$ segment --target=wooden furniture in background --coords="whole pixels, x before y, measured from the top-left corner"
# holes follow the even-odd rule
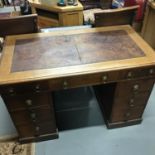
[[[123,8],[113,9],[103,10],[103,12],[95,13],[94,12],[95,20],[95,27],[104,26],[122,25],[130,24],[131,26],[134,19],[135,14],[138,8],[138,6],[130,6],[132,7],[127,7]]]
[[[33,33],[38,32],[37,21],[37,15],[35,14],[31,14],[33,15],[16,16],[15,17],[11,16],[13,17],[1,18],[0,21],[0,37],[4,37],[5,39],[5,36],[10,35],[20,34]]]
[[[153,86],[155,79],[155,53],[141,37],[129,26],[113,26],[115,27],[93,28],[75,30],[57,31],[49,33],[33,34],[11,36],[7,37],[0,65],[0,93],[5,102],[6,105],[19,134],[19,141],[23,143],[34,141],[39,141],[56,138],[58,136],[53,107],[52,92],[60,90],[86,86],[96,86],[95,90],[99,101],[104,110],[105,118],[108,128],[120,127],[140,123],[142,119],[142,115]]]
[[[98,8],[106,9],[111,8],[112,2],[112,0],[79,0],[82,4],[84,8],[84,10]]]
[[[144,19],[142,30],[142,36],[144,39],[145,40],[155,49],[155,2],[149,1],[148,1],[145,14]]]
[[[2,0],[0,0],[0,7],[3,7],[4,5]]]
[[[38,24],[41,28],[50,27],[64,26],[68,26],[83,25],[83,15],[82,10],[83,12],[83,7],[78,1],[78,5],[76,6],[69,6],[61,7],[51,3],[51,6],[50,4],[42,3],[38,0],[29,0],[32,10],[33,13],[37,13],[38,15]]]

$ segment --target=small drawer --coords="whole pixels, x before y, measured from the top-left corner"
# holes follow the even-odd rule
[[[151,67],[146,67],[139,70],[139,76],[145,76],[146,77],[151,76],[155,76],[155,67],[153,66]]]
[[[46,121],[51,121],[53,122],[55,118],[53,118],[53,114],[54,112],[55,111],[51,110],[50,106],[44,106],[40,108],[38,108],[27,110],[22,110],[14,112],[12,112],[10,113],[13,120],[16,125],[22,125],[32,123],[40,123]]]
[[[66,89],[71,88],[84,86],[95,85],[106,83],[108,83],[118,80],[118,75],[119,73],[115,71],[116,72],[109,72],[97,73],[84,75],[80,75],[75,77],[71,77],[58,79],[52,80],[49,82],[50,88],[52,90]]]
[[[58,138],[58,133],[57,128],[55,122],[45,122],[41,124],[32,125],[34,124],[28,124],[20,126],[17,126],[17,130],[19,135],[19,141],[22,143],[39,141],[53,139]]]
[[[0,93],[3,94],[7,94],[11,96],[13,96],[23,93],[31,92],[33,93],[37,93],[41,92],[48,91],[49,88],[48,81],[39,81],[37,82],[26,83],[20,84],[14,84],[7,86],[8,85],[4,86],[0,86]]]
[[[124,115],[124,120],[127,121],[129,120],[141,118],[144,110],[146,108],[144,106],[140,106],[138,107],[127,109],[126,113]]]
[[[14,96],[11,97],[6,95],[2,95],[4,101],[7,106],[7,107],[9,111],[13,111],[26,109],[37,108],[35,107],[46,106],[53,104],[51,103],[53,102],[51,93],[42,93],[38,94],[26,94],[22,95]]]
[[[129,79],[142,78],[150,76],[151,78],[151,76],[155,76],[155,67],[153,66],[149,67],[137,68],[132,69],[128,69],[120,72],[120,79]]]
[[[127,79],[134,79],[140,77],[139,72],[140,69],[138,68],[136,69],[128,69],[120,72],[120,79],[126,80]],[[143,75],[142,74],[142,76],[143,76]]]
[[[141,118],[142,115],[144,110],[144,106],[139,106],[131,109],[130,107],[129,109],[127,108],[125,109],[120,107],[119,109],[115,109],[112,113],[111,117],[110,122],[114,122],[125,121],[135,119]]]
[[[145,106],[146,105],[149,98],[151,92],[145,92],[143,93],[138,93],[134,95],[135,94],[129,94],[129,96],[119,97],[117,97],[115,98],[113,106],[114,106],[114,109],[117,109],[117,107],[126,108],[126,107],[130,107],[143,106],[141,105]]]
[[[121,82],[117,84],[115,96],[118,98],[119,97],[129,96],[129,94],[134,94],[144,92],[150,92],[152,90],[154,83],[155,80],[153,79],[144,79],[142,80],[135,80],[123,82]],[[124,90],[126,91],[123,91]]]

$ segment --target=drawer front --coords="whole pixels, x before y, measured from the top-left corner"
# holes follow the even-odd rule
[[[1,86],[0,89],[0,93],[2,94],[6,94],[10,96],[14,96],[22,93],[27,93],[29,92],[38,93],[46,91],[50,88],[49,87],[48,81],[37,81],[39,82],[34,82],[19,84],[14,84],[7,86]]]
[[[152,90],[155,79],[145,79],[143,80],[134,80],[123,82],[121,82],[117,84],[115,96],[117,97],[121,97],[128,96],[130,94],[134,94],[144,92],[150,92]]]
[[[119,78],[122,79],[130,79],[128,80],[132,79],[146,77],[154,77],[155,75],[155,66],[151,66],[149,67],[138,68],[132,69],[127,69],[123,71],[124,70],[120,71],[120,73]]]
[[[76,76],[70,77],[66,77],[54,79],[50,79],[45,81],[32,82],[21,84],[17,84],[6,86],[0,86],[0,93],[3,94],[7,94],[11,96],[14,96],[20,94],[18,93],[23,93],[30,92],[37,93],[52,90],[57,90],[71,88],[83,86],[95,85],[114,82],[125,80],[132,80],[136,78],[153,77],[155,77],[155,67],[146,67],[144,68],[140,68],[136,69],[126,70],[113,71],[89,74]]]
[[[50,89],[53,90],[65,89],[77,87],[84,86],[95,85],[108,83],[120,81],[124,80],[128,80],[129,81],[138,78],[155,77],[155,67],[148,67],[146,68],[140,68],[136,69],[128,70],[111,71],[107,72],[90,74],[84,75],[78,75],[80,76],[62,78],[58,79],[50,80],[49,85],[50,85]],[[147,91],[147,86],[153,85],[154,81],[150,82],[152,81],[145,80],[144,87],[146,86],[145,91]],[[128,85],[141,84],[140,87],[140,92],[141,90],[141,85],[142,85],[144,81],[140,82],[138,79],[136,84],[136,82],[129,84]]]
[[[40,141],[49,139],[53,139],[58,138],[58,133],[57,129],[56,124],[55,124],[51,122],[45,122],[41,124],[35,124],[37,125],[30,124],[19,126],[17,126],[17,130],[19,134],[19,141],[22,143],[27,142]]]
[[[112,123],[116,122],[125,121],[136,119],[141,118],[142,115],[144,110],[144,106],[140,106],[138,107],[126,109],[123,108],[115,109],[115,111],[113,111],[111,117],[110,122]]]
[[[109,72],[107,73],[103,73],[89,74],[80,76],[70,77],[59,79],[51,80],[49,83],[51,91],[52,90],[67,89],[77,87],[84,86],[95,85],[99,84],[112,82],[117,80],[118,78],[118,72]]]
[[[11,96],[4,95],[2,96],[6,105],[7,105],[8,110],[11,111],[21,110],[35,108],[42,106],[48,106],[54,103],[51,102],[53,102],[52,97],[50,93],[42,93],[40,94],[28,94],[15,96],[9,97]]]
[[[145,93],[131,94],[127,95],[129,96],[117,97],[116,97],[114,101],[113,108],[116,109],[119,107],[123,108],[127,108],[131,107],[133,108],[137,106],[144,106],[146,105],[148,100],[150,96],[150,93],[152,92],[143,92]]]
[[[16,125],[22,125],[32,123],[41,123],[45,121],[50,121],[54,122],[55,121],[55,117],[54,119],[52,112],[54,111],[52,110],[51,110],[50,106],[45,106],[43,107],[34,109],[26,110],[22,110],[14,112],[12,112],[10,113],[13,120]]]

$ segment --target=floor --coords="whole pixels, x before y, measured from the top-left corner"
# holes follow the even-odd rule
[[[57,92],[54,95],[55,101],[55,105],[57,120],[59,128],[59,139],[40,142],[36,143],[36,155],[80,155],[112,155],[116,154],[123,155],[155,155],[155,133],[154,135],[155,127],[155,98],[154,100],[155,92],[155,88],[154,88],[143,116],[144,120],[143,120],[142,124],[133,126],[115,129],[108,130],[105,125],[101,112],[93,93],[92,88],[85,88],[75,89],[71,91],[62,91],[61,93]],[[4,104],[2,100],[0,100],[0,107],[1,111],[0,116],[0,136],[11,135],[16,134],[16,131],[5,108]]]
[[[3,13],[15,11],[14,8],[15,7],[10,6],[8,7],[6,7],[0,8],[0,13]],[[19,11],[20,9],[17,5],[16,7],[16,11]]]

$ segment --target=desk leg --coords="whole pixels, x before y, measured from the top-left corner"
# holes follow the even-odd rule
[[[96,86],[95,89],[96,94],[102,110],[104,115],[105,120],[108,128],[111,128],[122,127],[137,124],[141,122],[142,120],[142,115],[143,113],[152,90],[154,82],[154,79],[146,79],[142,80],[132,80],[121,82]]]

